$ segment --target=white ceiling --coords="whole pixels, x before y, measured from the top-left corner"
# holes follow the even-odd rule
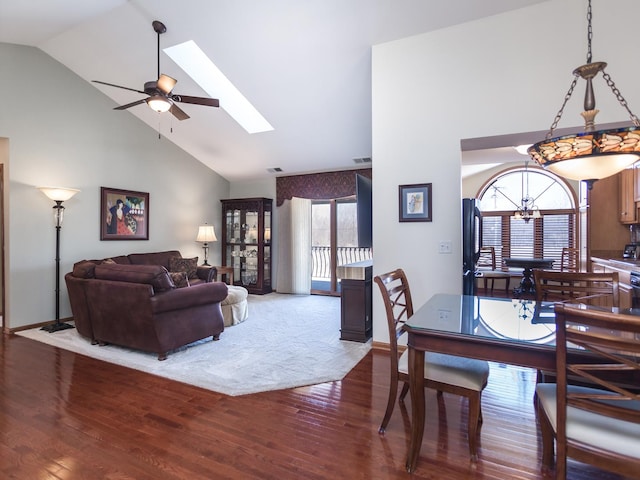
[[[167,113],[159,116],[143,104],[124,111],[113,111],[113,115],[135,115],[192,155],[230,181],[252,180],[274,175],[267,169],[278,166],[287,174],[363,167],[352,162],[354,158],[371,157],[371,46],[377,44],[461,23],[542,2],[547,0],[338,0],[91,0],[1,0],[0,5],[0,42],[37,46],[87,81],[99,80],[142,90],[144,83],[157,78],[156,37],[150,22],[157,19],[166,24],[167,32],[161,36],[161,48],[193,39],[274,127],[275,131],[250,135],[221,109],[183,104],[182,108],[191,118],[180,123]],[[166,54],[160,54],[161,71],[179,80],[173,93],[198,96],[207,96]],[[114,106],[132,102],[142,97],[137,93],[91,83],[114,101]]]

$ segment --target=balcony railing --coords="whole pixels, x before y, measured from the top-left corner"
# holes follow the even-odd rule
[[[317,279],[331,279],[331,273],[330,254],[331,250],[329,246],[314,246],[312,249],[312,278]],[[338,247],[336,252],[337,256],[337,266],[372,259],[372,252],[371,248],[346,247]]]

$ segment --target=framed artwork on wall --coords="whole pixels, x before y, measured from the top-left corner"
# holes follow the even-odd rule
[[[106,187],[101,187],[100,218],[100,240],[149,240],[149,193],[117,189]]]
[[[399,222],[432,222],[432,183],[422,184],[399,185]]]

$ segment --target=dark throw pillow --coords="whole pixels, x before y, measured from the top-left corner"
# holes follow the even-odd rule
[[[185,272],[188,279],[193,279],[197,278],[197,265],[198,257],[190,258],[171,257],[169,260],[169,272]]]
[[[187,274],[186,272],[169,272],[169,274],[176,288],[181,288],[190,286]]]

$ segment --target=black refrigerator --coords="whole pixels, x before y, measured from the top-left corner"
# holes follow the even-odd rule
[[[476,263],[479,257],[482,244],[482,217],[478,205],[478,200],[474,198],[464,198],[462,201],[462,243],[463,277],[463,295],[476,295],[476,286],[475,277]]]

